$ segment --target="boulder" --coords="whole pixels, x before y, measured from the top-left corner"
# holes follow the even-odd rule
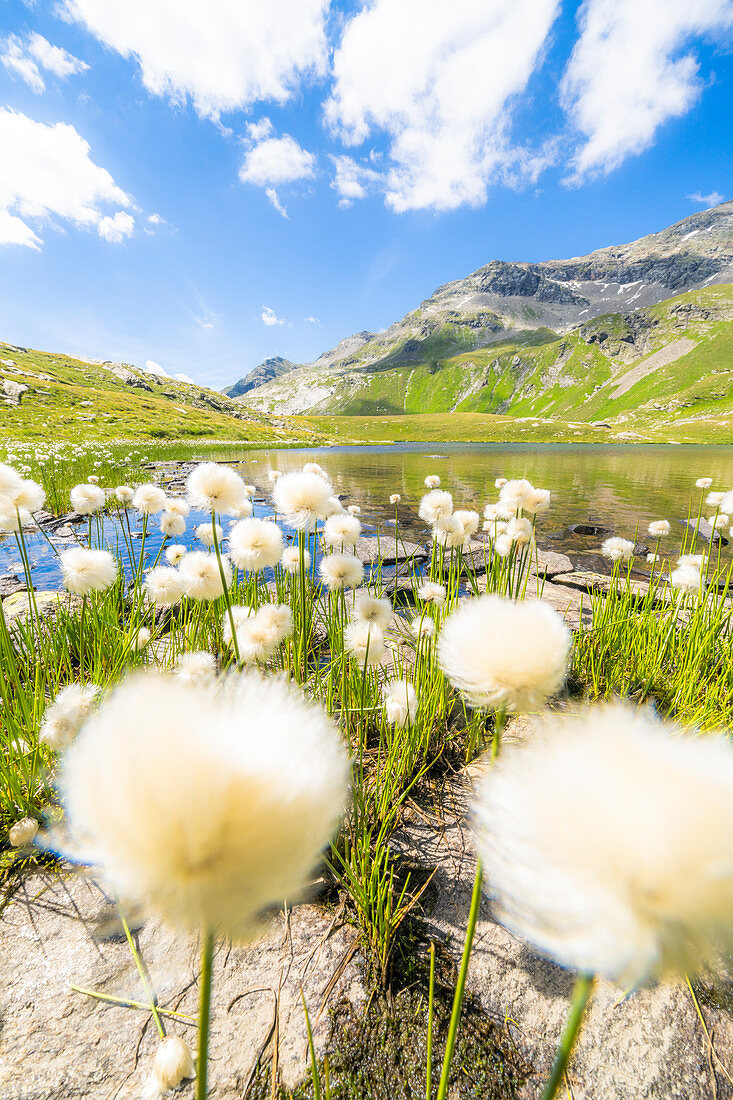
[[[103,1002],[73,990],[71,985],[142,1003],[147,998],[111,899],[93,878],[56,874],[25,879],[0,917],[3,951],[0,960],[0,1014],[4,1023],[0,1059],[0,1095],[6,1100],[139,1100],[159,1041],[150,1013]],[[277,1044],[277,1064],[282,1081],[290,1088],[305,1076],[309,1064],[305,1021],[300,991],[302,986],[319,1054],[323,1052],[329,1029],[328,1009],[344,997],[357,1007],[365,998],[357,952],[357,932],[318,904],[304,904],[270,917],[259,940],[248,946],[219,944],[214,965],[209,1095],[217,1100],[242,1100],[260,1055],[266,1062]],[[159,1004],[196,1019],[199,971],[197,938],[177,934],[158,920],[130,922]],[[192,1022],[166,1019],[167,1033],[181,1035],[195,1052],[198,1042]],[[190,1081],[175,1096],[191,1100],[195,1091]]]
[[[393,536],[361,536],[356,543],[356,553],[359,559],[366,565],[376,566],[380,561],[384,564],[393,564],[397,562],[426,560],[428,556],[427,550],[422,545],[400,538],[397,542]]]
[[[693,532],[697,531],[698,536],[702,538],[709,543],[719,544],[723,546],[728,545],[729,540],[723,535],[721,531],[714,528],[706,519],[701,517],[700,519],[688,519],[681,521],[689,530]]]

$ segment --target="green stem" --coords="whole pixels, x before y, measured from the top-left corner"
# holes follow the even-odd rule
[[[217,532],[216,527],[216,514],[212,512],[211,517],[213,541],[222,585],[222,590],[230,625],[232,640],[232,644],[235,654],[237,666],[241,665],[241,660],[239,650],[235,624],[232,609],[230,595],[226,582],[223,564]]]
[[[573,993],[571,1005],[564,1032],[557,1050],[550,1076],[547,1081],[541,1096],[541,1100],[553,1100],[562,1081],[578,1035],[585,1010],[592,993],[594,984],[594,975],[589,973],[580,973],[577,977]]]
[[[471,950],[480,906],[482,878],[482,866],[479,859],[477,865],[462,961],[455,992],[452,1011],[441,1076],[436,1100],[445,1100],[447,1092],[451,1065],[460,1016]]]
[[[208,930],[202,933],[200,991],[199,1014],[199,1042],[197,1064],[196,1100],[206,1100],[207,1094],[207,1078],[210,1023],[212,977],[215,940],[214,933]]]
[[[435,944],[431,941],[430,948],[430,967],[428,1009],[427,1040],[426,1069],[426,1100],[431,1100],[432,1070],[432,1048],[433,1026],[434,985],[435,969]]]
[[[139,953],[135,944],[129,927],[118,901],[117,906],[128,944],[134,959],[138,972],[149,998],[149,1004],[160,1038],[165,1038],[165,1030],[158,1009],[155,995],[150,985],[146,971]]]
[[[506,722],[506,712],[502,709],[495,711],[495,721],[492,739],[491,754],[491,764],[493,765],[500,752],[502,735]]]

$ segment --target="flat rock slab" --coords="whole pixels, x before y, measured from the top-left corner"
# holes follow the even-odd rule
[[[3,615],[8,623],[26,618],[32,613],[32,607],[29,595],[23,584],[22,590],[18,590],[2,599],[2,607]],[[43,617],[54,613],[61,603],[69,599],[64,591],[41,591],[34,592],[35,601],[39,614]]]
[[[157,1031],[148,1012],[108,1004],[71,990],[71,984],[131,1000],[145,1001],[145,993],[111,901],[96,882],[87,878],[35,877],[27,879],[0,917],[0,1012],[3,1024],[0,1045],[0,1097],[10,1100],[139,1100],[158,1045]],[[258,1059],[277,1040],[279,1073],[290,1088],[305,1075],[308,1065],[305,1020],[300,994],[302,985],[319,1052],[323,1051],[329,1028],[328,1007],[344,996],[357,1006],[365,996],[356,951],[356,933],[318,905],[300,905],[271,919],[261,939],[249,947],[220,944],[215,957],[209,1094],[217,1100],[241,1100]],[[137,943],[160,1004],[196,1018],[199,968],[197,939],[178,935],[159,921],[148,920],[136,932]],[[196,1027],[181,1021],[168,1021],[167,1032],[182,1035],[194,1052],[198,1046]],[[174,1095],[190,1100],[195,1086],[190,1082]]]
[[[26,582],[16,574],[9,573],[0,576],[0,600],[17,592],[26,590]]]
[[[709,543],[719,543],[723,546],[728,545],[729,540],[724,536],[720,530],[713,528],[711,524],[704,518],[698,519],[688,519],[681,521],[689,530],[693,532],[697,531],[698,536],[702,538]]]
[[[640,991],[625,999],[621,990],[601,980],[597,988],[567,1074],[574,1100],[730,1100],[733,1090],[719,1066],[730,1067],[733,1057],[733,1022],[727,1010],[700,1003],[718,1057],[712,1055],[687,986],[666,984]],[[468,987],[488,1014],[507,1027],[534,1071],[521,1087],[518,1100],[537,1100],[551,1065],[569,1008],[574,975],[542,957],[492,919],[488,903],[483,901],[468,972]],[[444,942],[457,961],[462,953],[476,864],[467,818],[471,776],[480,769],[475,765],[449,786],[441,817],[432,819],[422,808],[408,818],[396,845],[415,862],[437,870],[422,900],[430,934]]]
[[[574,566],[570,558],[564,554],[552,551],[538,550],[530,562],[530,573],[551,579],[562,574],[573,572]]]
[[[355,547],[358,558],[364,565],[375,565],[381,562],[385,564],[394,564],[398,562],[426,560],[428,556],[427,549],[419,544],[401,539],[397,540],[390,536],[363,536],[358,539]]]

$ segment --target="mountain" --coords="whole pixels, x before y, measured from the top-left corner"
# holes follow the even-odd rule
[[[231,398],[240,397],[252,390],[265,384],[296,368],[299,365],[281,357],[272,357],[265,360],[240,379],[232,386],[223,390],[224,394]]]
[[[269,443],[319,441],[322,435],[305,421],[263,414],[208,388],[146,372],[132,364],[85,360],[0,342],[0,419],[3,440],[50,440],[185,439],[208,438]]]
[[[723,369],[733,368],[730,327],[733,310],[733,202],[726,202],[631,243],[599,249],[586,256],[537,263],[492,261],[466,277],[441,286],[417,308],[380,334],[363,332],[345,340],[316,360],[246,393],[247,406],[267,412],[368,414],[467,411],[523,415],[622,416],[642,404],[661,405],[657,414],[688,407],[677,388],[700,383],[690,401],[707,400],[708,382]],[[719,377],[708,394],[723,392]],[[693,377],[698,369],[708,371],[704,380]]]

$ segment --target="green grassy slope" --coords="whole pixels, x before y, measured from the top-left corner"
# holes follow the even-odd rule
[[[123,367],[123,376],[137,384],[129,384],[105,366],[51,353],[18,348],[0,342],[0,434],[4,440],[52,439],[56,441],[111,440],[121,438],[136,440],[213,438],[253,442],[288,442],[317,439],[319,434],[305,418],[275,417],[259,413],[203,387],[147,374],[139,369]],[[2,400],[3,381],[28,386],[18,406]]]

